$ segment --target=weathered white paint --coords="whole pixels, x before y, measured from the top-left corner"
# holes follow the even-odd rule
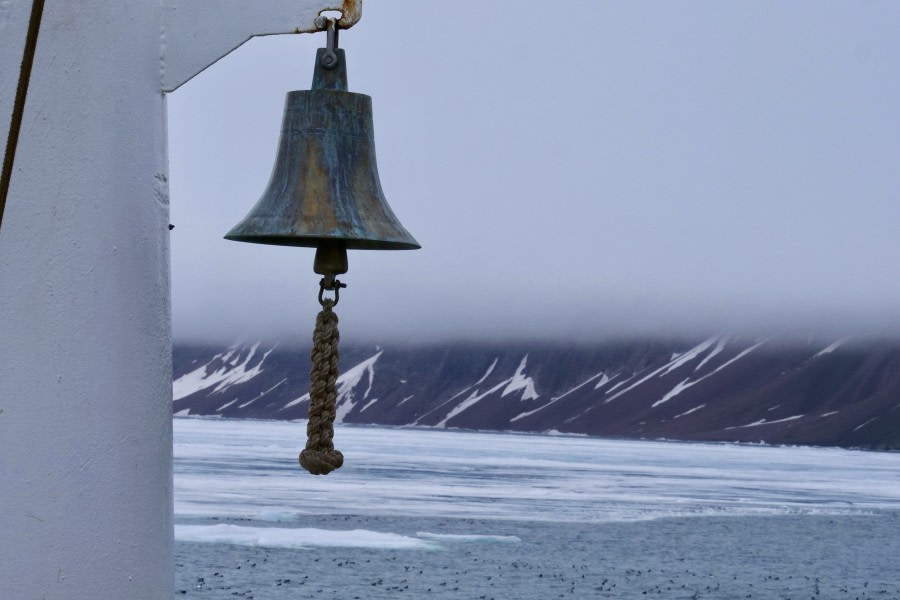
[[[315,19],[323,11],[341,11],[339,25],[345,29],[352,27],[361,17],[362,0],[267,0],[263,3],[245,0],[168,0],[164,8],[162,36],[163,48],[162,83],[164,91],[172,91],[201,71],[254,36],[317,31]]]
[[[164,88],[175,87],[255,33],[272,33],[277,23],[290,23],[289,31],[330,2],[313,0],[154,2],[142,0],[47,0],[8,201],[0,230],[0,597],[19,600],[110,598],[131,600],[173,598],[171,359],[167,172]],[[0,1],[0,124],[4,143],[31,0]]]

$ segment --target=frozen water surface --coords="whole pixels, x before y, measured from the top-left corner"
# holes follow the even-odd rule
[[[375,598],[396,596],[481,598],[642,597],[644,592],[666,598],[820,597],[900,598],[900,574],[893,559],[900,551],[900,454],[833,449],[611,440],[577,437],[349,426],[336,427],[335,444],[345,455],[345,467],[326,477],[308,476],[296,463],[305,439],[305,423],[175,418],[175,499],[178,564],[177,597],[232,598]]]
[[[311,477],[300,470],[296,458],[305,441],[305,423],[177,418],[176,422],[176,515],[256,518],[273,512],[282,515],[337,514],[450,517],[538,521],[609,522],[683,516],[724,515],[738,516],[792,514],[857,515],[879,510],[900,511],[900,454],[863,452],[835,449],[607,440],[593,438],[343,426],[336,429],[335,444],[345,455],[345,466],[332,476]]]

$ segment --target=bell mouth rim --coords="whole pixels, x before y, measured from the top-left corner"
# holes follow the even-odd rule
[[[372,102],[372,96],[368,94],[348,90],[328,89],[298,89],[285,92],[285,99],[288,101],[293,98],[297,98],[307,96],[317,96],[320,94],[338,94],[348,96],[353,96],[357,97],[362,101]]]
[[[379,240],[321,236],[280,235],[257,235],[229,234],[224,236],[224,240],[269,245],[317,248],[324,243],[341,242],[347,250],[412,250],[421,249],[421,245],[413,239],[409,241],[391,240]]]

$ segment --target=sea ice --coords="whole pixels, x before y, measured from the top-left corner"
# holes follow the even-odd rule
[[[865,515],[873,511],[900,511],[900,454],[850,451],[841,449],[618,440],[585,437],[340,425],[335,428],[335,442],[345,455],[345,467],[327,477],[313,478],[301,472],[295,461],[304,441],[305,422],[233,420],[188,417],[175,419],[175,519],[210,517],[261,520],[276,515],[352,515],[398,517],[455,517],[473,519],[599,523],[676,517],[817,514]],[[205,530],[225,535],[229,530]]]

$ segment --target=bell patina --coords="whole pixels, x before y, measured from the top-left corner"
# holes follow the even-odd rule
[[[293,91],[287,94],[276,161],[267,187],[250,213],[224,237],[229,240],[255,243],[318,248],[323,245],[351,249],[394,250],[420,248],[419,244],[400,223],[385,199],[379,179],[375,152],[371,97],[347,91],[347,75],[345,55],[342,49],[323,48],[318,50],[311,90]]]

